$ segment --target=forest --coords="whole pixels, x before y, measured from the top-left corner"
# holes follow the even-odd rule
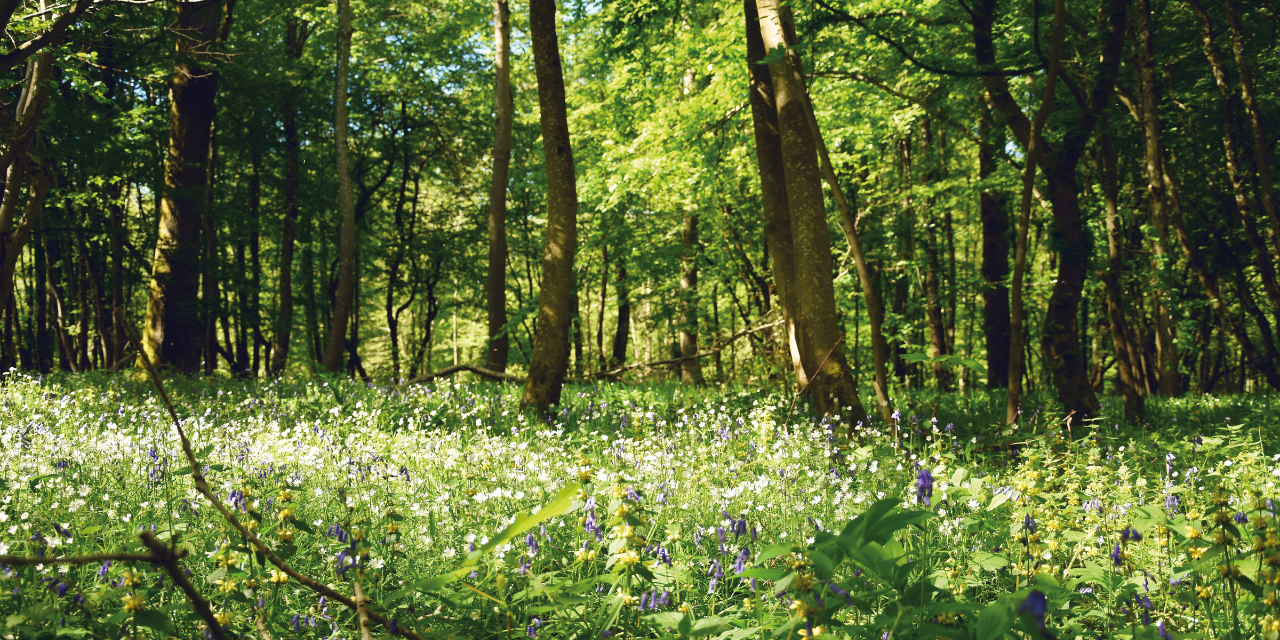
[[[78,638],[786,639],[955,640],[1280,638],[1280,215],[1270,163],[1280,158],[1280,5],[1274,0],[743,0],[488,0],[0,0],[0,413],[0,640]]]
[[[1089,3],[798,4],[762,9],[664,1],[517,7],[446,2],[341,4],[200,2],[83,2],[40,9],[17,2],[8,13],[3,200],[3,365],[29,371],[119,369],[138,359],[118,322],[139,324],[150,359],[177,372],[260,377],[329,371],[370,379],[414,380],[467,367],[493,379],[527,382],[525,403],[555,405],[563,381],[678,378],[688,384],[764,384],[803,388],[822,414],[845,408],[887,420],[899,391],[1007,388],[1010,422],[1023,394],[1042,388],[1082,419],[1097,413],[1101,396],[1121,396],[1128,419],[1141,417],[1145,397],[1274,390],[1280,385],[1280,218],[1274,192],[1277,15],[1275,3],[1129,0]]]

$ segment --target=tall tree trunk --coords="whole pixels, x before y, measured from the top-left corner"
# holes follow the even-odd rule
[[[111,249],[111,304],[113,310],[118,309],[124,312],[124,243],[127,233],[125,218],[125,207],[116,201],[108,205],[110,213],[111,233],[110,245]],[[111,315],[112,330],[110,366],[114,367],[123,358],[127,340],[123,327],[116,321],[114,311]],[[42,319],[37,325],[37,343],[44,324]],[[40,308],[43,309],[43,291],[39,292]],[[127,195],[127,188],[122,185],[121,190]]]
[[[793,294],[795,283],[794,246],[783,164],[782,147],[772,78],[769,65],[759,64],[767,54],[760,32],[760,23],[755,0],[744,0],[748,68],[750,80],[749,99],[751,105],[758,174],[760,179],[764,224],[771,269],[784,325],[783,336],[797,383],[797,389],[808,387],[808,378],[801,360],[800,346],[801,334]]]
[[[295,243],[295,230],[298,217],[299,164],[300,144],[297,128],[294,94],[295,88],[287,88],[282,100],[282,114],[284,150],[284,214],[282,224],[278,290],[278,309],[270,358],[270,372],[277,375],[283,372],[287,364],[293,325],[293,302],[292,277]],[[286,50],[288,55],[296,60],[300,59],[304,51],[305,42],[310,33],[308,21],[289,18],[286,22]]]
[[[1271,224],[1273,251],[1280,257],[1280,216],[1275,197],[1273,177],[1271,172],[1268,155],[1270,149],[1264,127],[1254,79],[1254,57],[1248,49],[1245,39],[1245,28],[1240,15],[1237,0],[1226,0],[1223,4],[1226,13],[1231,34],[1232,48],[1239,76],[1241,97],[1252,135],[1255,176],[1257,180],[1255,189],[1257,197]]]
[[[604,326],[605,309],[607,305],[607,286],[609,274],[608,251],[608,244],[602,244],[601,275],[601,282],[595,334],[596,349],[599,368],[603,371],[607,366],[607,357],[604,351]]]
[[[43,208],[43,202],[52,183],[44,168],[36,162],[26,159],[29,136],[11,138],[8,144],[14,148],[15,159],[8,167],[3,199],[0,203],[0,309],[6,308],[14,295],[14,278],[18,260],[30,236],[32,224]],[[15,107],[16,115],[14,126],[16,132],[33,131],[38,126],[48,101],[49,83],[53,68],[53,54],[43,52],[28,64],[27,82]],[[21,187],[29,181],[28,200],[21,217],[15,221]]]
[[[506,302],[506,265],[507,261],[506,206],[513,120],[513,102],[510,83],[510,19],[507,0],[494,0],[494,44],[496,87],[495,96],[495,141],[493,151],[493,166],[489,208],[489,251],[486,290],[488,322],[488,347],[487,368],[500,372],[505,372],[509,351],[509,337],[503,329],[507,323]]]
[[[530,0],[530,28],[537,80],[544,158],[547,180],[548,215],[534,351],[521,405],[543,411],[559,402],[568,367],[569,335],[573,317],[573,266],[577,242],[576,231],[578,207],[575,172],[568,127],[564,83],[556,29],[554,0]]]
[[[218,222],[210,215],[214,199],[214,188],[217,152],[216,129],[210,132],[206,174],[207,184],[205,192],[207,210],[203,218],[204,259],[201,271],[202,305],[205,314],[203,338],[204,342],[204,372],[207,376],[216,370],[219,347],[216,330],[218,321],[222,316],[220,283],[219,278],[221,252],[218,243]]]
[[[1122,291],[1124,256],[1121,246],[1118,206],[1119,185],[1116,176],[1116,163],[1115,152],[1110,135],[1105,132],[1101,137],[1101,160],[1100,164],[1105,211],[1109,261],[1104,281],[1107,300],[1107,308],[1118,371],[1117,387],[1123,399],[1126,420],[1133,422],[1141,419],[1144,411],[1144,399],[1139,387],[1132,361],[1127,318]]]
[[[609,366],[615,368],[625,365],[628,339],[631,329],[631,310],[626,265],[620,261],[615,287],[618,307],[617,326],[613,339],[611,356]]]
[[[1139,47],[1139,78],[1142,124],[1145,142],[1144,149],[1144,168],[1148,184],[1148,201],[1155,233],[1153,240],[1157,280],[1153,293],[1153,312],[1155,316],[1158,386],[1160,395],[1167,397],[1176,395],[1178,388],[1178,359],[1174,344],[1173,327],[1174,322],[1167,304],[1164,300],[1168,266],[1167,247],[1169,240],[1167,217],[1167,201],[1164,183],[1164,154],[1162,146],[1154,58],[1154,29],[1150,0],[1137,0]]]
[[[349,163],[347,98],[349,61],[352,33],[352,21],[350,0],[338,0],[339,23],[337,37],[338,42],[335,99],[335,154],[338,185],[339,239],[338,281],[323,360],[323,369],[335,373],[342,369],[342,358],[349,321],[353,311],[355,291],[355,244],[356,226],[351,173]]]
[[[174,28],[179,32],[176,49],[178,60],[170,85],[169,145],[165,161],[165,185],[161,195],[158,239],[154,256],[145,325],[144,348],[152,361],[186,373],[195,372],[200,367],[201,351],[198,292],[201,248],[200,243],[201,212],[204,208],[211,127],[214,119],[217,76],[215,71],[199,63],[196,56],[216,38],[220,4],[213,2],[206,4],[185,4],[180,6]]]
[[[1089,242],[1085,232],[1075,176],[1076,168],[1105,108],[1110,103],[1119,69],[1127,24],[1129,0],[1108,0],[1101,13],[1097,61],[1088,98],[1056,146],[1042,136],[1043,123],[1029,121],[1011,92],[1006,78],[997,74],[981,78],[1011,132],[1028,151],[1026,163],[1039,165],[1046,175],[1053,207],[1054,234],[1058,251],[1057,273],[1046,311],[1041,346],[1060,404],[1079,421],[1095,414],[1100,406],[1091,386],[1079,346],[1077,315],[1087,273]],[[996,63],[993,33],[995,0],[979,0],[973,10],[975,52],[979,65],[987,69]],[[1054,10],[1056,56],[1051,52],[1049,78],[1055,81],[1061,58],[1061,25],[1065,9],[1058,0]],[[1021,389],[1014,389],[1016,373],[1022,365],[1011,343],[1010,390],[1007,419],[1015,419]],[[1015,299],[1010,343],[1021,340],[1019,299]],[[1047,85],[1036,120],[1043,121],[1053,106],[1052,93]],[[1028,213],[1033,174],[1024,181],[1024,213]],[[1015,268],[1015,290],[1021,295],[1019,276]]]
[[[1009,220],[1006,195],[993,189],[984,189],[980,194],[980,213],[982,228],[982,260],[981,273],[984,281],[983,298],[984,337],[987,353],[987,371],[988,387],[992,389],[1005,388],[1009,383],[1010,333],[1010,306],[1007,279],[1009,275]],[[987,97],[979,104],[979,180],[986,181],[992,179],[997,170],[996,155],[1004,143],[1003,127],[994,124],[992,108]]]
[[[34,245],[35,278],[34,293],[36,306],[35,319],[35,346],[36,368],[42,374],[46,374],[51,371],[53,364],[52,346],[50,342],[50,336],[48,314],[48,292],[49,284],[47,257],[44,242],[37,240]]]
[[[758,0],[757,5],[762,40],[766,50],[782,49],[788,52],[781,60],[770,64],[770,74],[773,81],[795,257],[795,292],[802,333],[802,361],[809,376],[809,389],[817,411],[822,414],[861,418],[865,413],[842,348],[843,341],[835,307],[831,245],[822,192],[822,179],[817,157],[817,148],[807,116],[806,94],[801,69],[795,52],[787,47],[780,0]]]
[[[703,386],[705,382],[699,357],[697,288],[698,272],[697,260],[700,252],[698,232],[698,217],[696,213],[688,213],[683,220],[681,235],[681,255],[682,271],[680,281],[679,304],[680,312],[679,343],[681,362],[680,366],[682,383]]]

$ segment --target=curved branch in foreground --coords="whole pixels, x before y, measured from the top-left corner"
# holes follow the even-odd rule
[[[190,441],[164,388],[163,383],[154,364],[143,349],[139,348],[139,356],[173,421],[197,491],[214,507],[233,528],[272,564],[310,590],[338,602],[355,612],[359,607],[357,600],[292,568],[239,520],[213,492],[198,463]],[[366,608],[368,616],[386,628],[412,640],[422,640],[421,636],[409,629],[397,626],[394,620]],[[140,346],[142,341],[133,325],[128,322],[121,308],[115,307],[115,318],[133,344]]]
[[[463,363],[449,366],[434,372],[425,374],[409,380],[406,384],[419,384],[446,377],[462,371],[468,371],[485,378],[500,382],[508,382],[516,384],[524,384],[527,379],[520,377],[473,365]]]

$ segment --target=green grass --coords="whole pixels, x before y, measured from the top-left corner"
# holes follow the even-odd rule
[[[349,595],[358,579],[376,611],[424,637],[517,638],[683,637],[760,638],[805,636],[1000,638],[1007,632],[1039,638],[1041,620],[1056,637],[1156,637],[1159,622],[1172,637],[1257,637],[1268,633],[1278,609],[1270,570],[1280,561],[1275,519],[1266,500],[1275,494],[1276,401],[1266,397],[1149,399],[1147,424],[1116,427],[1119,406],[1109,403],[1101,420],[1065,431],[1050,409],[1027,410],[1018,429],[999,429],[1004,396],[917,394],[900,402],[904,446],[893,448],[876,427],[819,424],[788,397],[763,390],[693,390],[675,385],[570,387],[564,408],[549,419],[519,412],[517,388],[483,384],[389,387],[334,380],[249,382],[194,378],[167,384],[215,493],[296,569]],[[173,427],[149,382],[132,376],[11,377],[0,392],[0,555],[41,556],[47,563],[0,568],[0,637],[200,637],[203,623],[162,570],[147,563],[61,564],[56,556],[145,551],[137,532],[145,530],[185,551],[181,564],[234,636],[309,637],[360,637],[355,613],[278,575],[195,490]],[[922,470],[934,478],[927,506],[918,500]],[[1052,404],[1034,396],[1027,407]]]

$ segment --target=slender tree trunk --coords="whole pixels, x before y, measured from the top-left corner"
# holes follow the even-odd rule
[[[1248,49],[1245,39],[1245,28],[1240,15],[1237,0],[1226,0],[1223,4],[1226,13],[1231,34],[1232,48],[1239,75],[1241,98],[1252,136],[1255,175],[1257,179],[1255,190],[1258,199],[1271,224],[1273,251],[1280,257],[1280,216],[1275,197],[1273,176],[1270,167],[1268,154],[1270,148],[1264,127],[1254,79],[1254,57]]]
[[[355,244],[356,226],[347,137],[348,120],[347,105],[349,59],[352,33],[352,21],[350,0],[338,0],[339,23],[337,37],[338,43],[335,100],[335,153],[338,184],[339,238],[338,280],[322,367],[331,373],[342,370],[342,358],[349,321],[353,311],[355,291]]]
[[[293,325],[293,303],[292,276],[295,245],[295,229],[298,217],[299,162],[300,148],[293,92],[297,89],[292,88],[286,89],[282,102],[282,114],[284,150],[284,214],[282,224],[278,290],[278,309],[270,358],[270,372],[277,375],[283,373],[287,364]],[[287,38],[286,42],[287,54],[296,60],[301,58],[304,51],[305,42],[310,33],[308,22],[289,17],[286,21]]]
[[[219,277],[221,253],[219,249],[217,221],[207,213],[202,217],[203,223],[204,259],[201,271],[202,305],[205,313],[203,338],[204,342],[204,372],[207,376],[216,370],[219,347],[217,339],[217,323],[222,314]],[[206,173],[207,186],[205,191],[207,208],[211,211],[214,200],[214,188],[217,150],[216,131],[210,131],[209,150]]]
[[[987,369],[988,387],[994,389],[1007,387],[1009,383],[1010,333],[1010,305],[1007,279],[1009,275],[1009,218],[1005,194],[992,189],[984,189],[980,194],[980,213],[982,228],[982,261],[981,272],[984,282],[983,296],[984,304],[983,312],[984,336],[987,352]],[[979,106],[979,180],[991,180],[997,171],[996,154],[1004,142],[1003,127],[994,124],[992,109],[986,97]]]
[[[1137,0],[1139,47],[1139,74],[1144,140],[1144,168],[1148,184],[1148,201],[1155,233],[1153,239],[1157,280],[1154,289],[1153,311],[1155,316],[1158,386],[1161,395],[1167,397],[1176,395],[1178,387],[1178,359],[1174,344],[1173,323],[1169,308],[1164,301],[1168,258],[1166,249],[1169,239],[1167,216],[1167,200],[1164,185],[1164,152],[1162,148],[1154,58],[1154,30],[1150,0]]]
[[[127,234],[127,228],[125,220],[125,207],[118,203],[110,203],[109,207],[112,231],[110,240],[111,252],[111,302],[113,310],[118,309],[124,311],[124,244]],[[124,356],[126,337],[122,327],[116,322],[114,312],[111,318],[112,331],[110,364],[113,368]],[[45,322],[41,319],[37,327],[37,343]],[[41,309],[43,309],[43,290],[38,295]]]
[[[618,307],[617,326],[613,339],[611,356],[609,366],[615,368],[625,365],[627,351],[628,337],[631,330],[631,311],[626,266],[620,262],[615,287]]]
[[[544,158],[547,180],[548,214],[534,352],[521,404],[542,411],[559,403],[563,384],[568,368],[569,334],[574,315],[573,302],[573,266],[577,242],[577,208],[576,179],[568,127],[564,83],[556,30],[554,0],[530,0],[530,28],[537,80]]]
[[[210,133],[214,117],[217,76],[215,71],[200,64],[195,57],[216,38],[220,4],[212,3],[181,5],[174,28],[178,31],[177,50],[178,61],[170,85],[169,145],[165,163],[165,185],[160,198],[159,233],[153,263],[145,326],[144,347],[152,361],[188,373],[199,370],[201,357],[199,291],[201,211],[206,200],[208,159],[210,151]]]
[[[698,313],[697,292],[698,270],[697,262],[700,251],[698,232],[698,214],[690,213],[684,217],[681,234],[681,259],[682,267],[679,303],[680,312],[679,342],[681,362],[681,378],[683,383],[700,386],[705,384],[700,360],[697,356],[699,351],[698,336]]]
[[[877,281],[864,252],[858,233],[857,220],[860,216],[856,213],[858,192],[856,182],[850,198],[846,198],[835,173],[824,138],[818,125],[811,98],[806,98],[806,113],[813,137],[817,144],[824,177],[841,214],[841,229],[853,255],[855,266],[868,311],[869,329],[872,341],[874,373],[873,384],[882,420],[887,424],[892,423],[892,403],[888,390],[888,363],[891,351],[883,335],[884,309]]]
[[[46,374],[51,371],[53,364],[52,346],[50,340],[48,313],[48,293],[49,283],[46,251],[44,242],[37,240],[34,245],[35,278],[34,293],[36,306],[35,333],[36,369],[42,374]]]
[[[758,0],[757,5],[762,41],[767,51],[782,48],[789,51],[781,60],[770,64],[770,74],[773,81],[794,247],[796,279],[795,291],[803,336],[802,361],[809,376],[809,390],[819,414],[861,418],[865,413],[845,358],[835,305],[831,245],[821,187],[822,179],[817,157],[817,147],[806,113],[808,107],[801,69],[794,51],[787,48],[780,0]]]
[[[1124,258],[1119,237],[1120,231],[1118,207],[1119,186],[1116,177],[1116,161],[1115,152],[1110,135],[1105,133],[1101,137],[1101,166],[1102,188],[1105,208],[1109,263],[1104,281],[1107,299],[1107,308],[1118,371],[1117,387],[1123,399],[1126,420],[1133,422],[1141,419],[1144,411],[1144,399],[1140,391],[1132,362],[1127,319],[1122,292]]]
[[[752,110],[757,167],[760,180],[765,232],[771,270],[784,325],[783,336],[797,384],[796,390],[808,387],[808,378],[801,360],[800,342],[801,336],[793,294],[795,276],[794,247],[782,154],[782,147],[772,78],[769,65],[759,63],[767,54],[760,33],[760,23],[755,0],[743,0],[746,20],[747,62],[750,80],[749,99]]]
[[[496,120],[489,208],[489,252],[486,293],[487,297],[488,329],[487,368],[500,372],[505,372],[509,351],[509,337],[504,330],[507,323],[506,302],[506,266],[508,253],[506,231],[506,202],[511,151],[513,108],[510,81],[510,19],[507,0],[494,0],[494,45],[496,82],[495,101]]]

